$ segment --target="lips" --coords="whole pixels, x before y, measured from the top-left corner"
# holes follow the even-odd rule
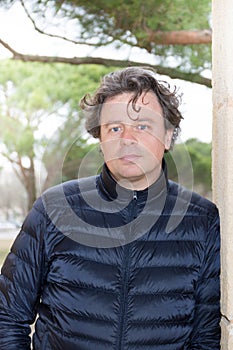
[[[135,154],[125,154],[127,155],[120,156],[120,158],[122,161],[135,162],[140,158],[140,156]]]

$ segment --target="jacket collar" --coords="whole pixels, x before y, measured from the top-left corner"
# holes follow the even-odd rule
[[[156,182],[147,188],[143,190],[139,191],[134,191],[123,187],[117,184],[111,175],[109,170],[106,164],[103,165],[102,171],[100,175],[100,188],[101,192],[111,200],[117,199],[121,201],[127,200],[128,201],[136,196],[137,199],[146,200],[148,196],[148,193],[152,194],[154,198],[160,195],[162,192],[167,191],[168,185],[167,172],[167,168],[164,158],[162,164],[162,170],[160,175]]]

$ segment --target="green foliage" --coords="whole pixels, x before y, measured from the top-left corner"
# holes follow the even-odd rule
[[[169,178],[175,181],[179,181],[179,174],[182,174],[183,179],[187,173],[189,177],[191,173],[193,177],[193,182],[190,182],[187,178],[187,182],[183,184],[192,189],[192,187],[203,195],[207,195],[211,190],[212,181],[211,178],[211,144],[202,142],[196,139],[189,139],[183,144],[177,144],[174,150],[166,154],[165,157],[168,167],[168,172]],[[191,163],[187,159],[187,153],[190,158]],[[174,158],[173,152],[177,153]],[[190,165],[191,165],[192,169],[190,169]]]
[[[23,184],[28,192],[28,196],[32,199],[36,197],[35,188],[34,167],[35,160],[43,154],[44,165],[48,172],[49,183],[53,184],[56,180],[60,179],[54,171],[58,164],[65,161],[67,151],[70,147],[70,142],[77,139],[76,150],[77,163],[89,149],[83,136],[84,135],[83,122],[78,112],[78,105],[81,97],[87,92],[92,92],[99,83],[101,77],[111,69],[100,66],[78,66],[63,64],[55,64],[29,63],[7,60],[0,63],[0,118],[1,122],[0,137],[0,143],[5,147],[1,148],[3,154],[14,166]],[[62,121],[62,125],[51,138],[45,125],[49,125],[56,131],[56,126],[51,120]],[[64,179],[71,175],[64,173]]]
[[[47,64],[16,62],[8,61],[1,61],[0,70],[0,118],[1,122],[0,137],[0,143],[5,146],[2,148],[11,161],[22,165],[22,159],[28,158],[33,163],[37,157],[43,155],[43,162],[48,174],[45,187],[76,177],[80,166],[85,163],[83,177],[97,172],[102,161],[95,145],[87,144],[87,136],[83,126],[82,114],[78,112],[78,104],[80,99],[85,93],[94,91],[98,85],[102,75],[114,69],[100,66],[75,66],[64,64]],[[211,189],[211,145],[202,143],[194,139],[186,141],[185,145],[177,145],[171,154],[166,155],[169,171],[169,177],[178,180],[176,167],[174,163],[174,151],[179,163],[179,169],[183,174],[188,173],[189,165],[185,157],[184,146],[191,159],[195,186],[202,185],[206,194]],[[47,131],[40,134],[41,127],[50,120],[63,120],[59,128],[54,127],[54,134],[48,136]],[[21,174],[23,179],[30,169],[20,168],[26,172]],[[30,184],[24,183],[26,189]]]
[[[101,0],[97,1],[89,0],[65,0],[61,2],[42,0],[34,0],[34,16],[40,17],[40,20],[48,24],[49,19],[45,17],[48,4],[54,12],[54,19],[65,18],[74,24],[71,39],[83,43],[89,43],[99,46],[107,45],[108,43],[113,42],[118,46],[124,43],[142,48],[154,54],[159,61],[161,65],[169,66],[171,57],[180,71],[191,72],[198,72],[211,66],[211,49],[210,45],[194,45],[188,46],[164,45],[154,45],[148,32],[163,31],[198,30],[210,29],[211,0],[143,0],[132,0],[128,1],[120,0]]]
[[[63,163],[62,172],[62,181],[66,181],[72,179],[89,176],[96,175],[99,171],[99,165],[103,163],[103,159],[98,152],[95,144],[85,144],[85,146],[81,146],[77,143],[74,143],[67,153]]]
[[[212,151],[211,145],[203,142],[199,142],[198,143],[196,139],[191,139],[186,142],[187,148],[191,157],[194,171],[194,176],[197,184],[203,184],[207,190],[211,190],[211,149]]]

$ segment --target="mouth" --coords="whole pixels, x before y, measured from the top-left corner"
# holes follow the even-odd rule
[[[133,154],[127,154],[122,156],[119,158],[119,159],[126,162],[133,162],[135,163],[140,157],[139,155]]]

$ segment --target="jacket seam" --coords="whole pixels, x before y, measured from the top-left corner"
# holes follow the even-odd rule
[[[53,306],[52,305],[52,310],[57,310],[59,312],[63,312],[68,315],[72,315],[74,317],[72,318],[78,319],[76,318],[87,320],[91,322],[95,322],[96,321],[104,323],[110,323],[114,324],[115,321],[110,319],[105,319],[105,320],[101,318],[97,317],[96,317],[92,315],[90,317],[83,315],[79,314],[75,314],[75,318],[74,316],[74,312],[69,311],[65,310],[65,311]]]
[[[54,330],[59,331],[62,336],[71,336],[77,338],[90,339],[94,341],[98,341],[99,342],[112,344],[112,342],[106,339],[102,339],[95,337],[93,337],[89,335],[84,335],[80,333],[78,335],[77,333],[64,331],[62,328],[55,326],[53,325],[55,324],[51,324],[50,321],[47,321],[47,324]]]
[[[104,263],[100,261],[98,261],[88,258],[82,256],[78,256],[74,254],[70,253],[63,254],[66,256],[71,256],[75,258],[79,258],[78,259],[80,258],[80,260],[94,263],[103,265],[107,266],[111,266],[112,268],[112,266],[116,267],[120,266],[118,264],[110,263]]]
[[[24,263],[28,265],[34,269],[38,268],[36,266],[32,264],[28,261],[19,256],[16,252],[12,251],[10,252],[18,259]]]
[[[62,285],[71,287],[75,289],[77,288],[80,289],[86,289],[90,290],[91,289],[96,291],[100,291],[105,293],[107,294],[111,294],[118,295],[118,294],[117,290],[116,292],[109,290],[109,291],[99,287],[94,287],[90,285],[85,285],[79,284],[81,285],[68,283],[66,282],[62,282]],[[49,281],[48,279],[48,283],[51,284],[61,285],[59,281],[55,282],[56,281]]]
[[[167,270],[176,268],[176,270],[185,270],[183,269],[187,270],[191,270],[195,267],[197,267],[200,265],[196,266],[198,265],[188,266],[188,267],[184,265],[159,265],[161,266],[155,265],[151,265],[147,266],[136,266],[135,268],[136,270],[141,269],[148,269],[153,268],[153,269],[157,268],[158,270],[162,268],[166,268]]]
[[[147,341],[142,340],[140,341],[136,340],[138,341],[131,341],[127,342],[127,344],[132,345],[142,345],[140,346],[147,345],[153,345],[154,347],[154,342],[153,340]],[[177,344],[177,345],[179,344],[186,345],[181,341],[176,341],[178,342],[173,343],[175,342],[157,342],[156,345],[160,345],[165,346]],[[180,347],[175,349],[181,349]],[[182,347],[183,348],[182,349],[186,349],[186,348]],[[188,349],[192,350],[191,349],[191,348],[187,348]],[[202,348],[198,348],[198,350],[200,349]]]
[[[189,292],[183,293],[180,291],[174,292],[170,292],[169,291],[162,293],[163,292],[159,292],[143,293],[130,293],[130,296],[152,296],[150,295],[162,296],[166,295],[167,296],[177,296],[177,295],[182,297],[186,296],[190,296],[194,294],[192,290],[192,293],[191,291]]]
[[[175,325],[184,324],[190,324],[192,323],[188,318],[185,320],[166,320],[168,321],[162,320],[143,320],[143,322],[141,321],[129,321],[129,324],[136,325],[141,325],[142,327],[146,324],[147,325],[154,325],[152,324],[161,325],[172,325],[177,324]]]

